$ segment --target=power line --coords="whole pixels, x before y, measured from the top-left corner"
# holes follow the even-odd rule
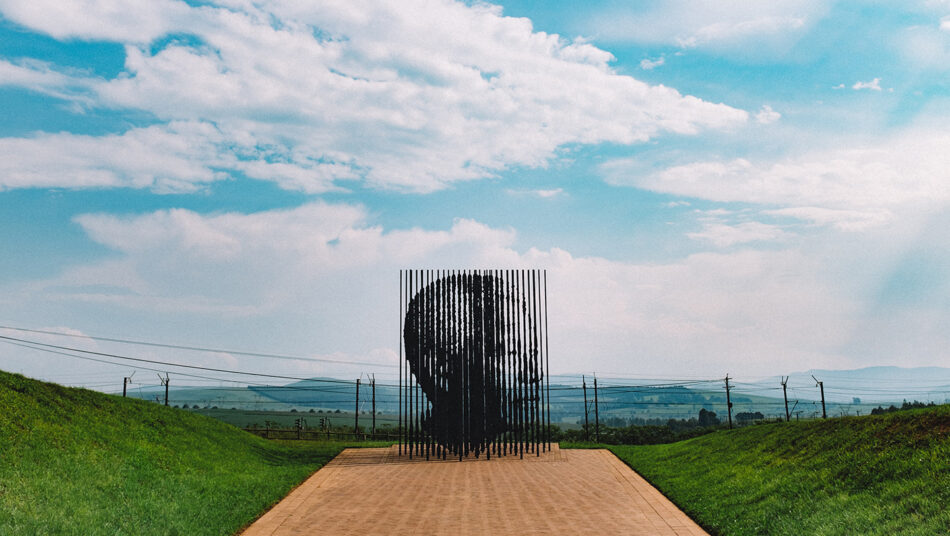
[[[345,384],[354,383],[344,380],[305,378],[223,369],[193,365],[180,364],[148,359],[132,357],[102,352],[98,352],[63,346],[55,345],[0,335],[0,340],[29,344],[36,346],[99,356],[139,362],[215,372],[258,377],[263,377],[301,381],[308,381]],[[67,354],[63,354],[73,358],[78,356]],[[105,362],[111,364],[117,364],[112,362]]]
[[[246,356],[289,360],[308,361],[312,362],[381,367],[390,367],[394,365],[380,363],[329,359],[287,355],[270,353],[262,353],[246,351],[218,349],[202,347],[143,341],[87,335],[72,334],[43,330],[0,325],[0,329],[4,329],[25,332],[75,338],[84,338],[99,341],[183,350],[214,353],[223,353]]]
[[[353,386],[355,382],[345,380],[305,378],[181,364],[67,347],[0,335],[0,342],[39,351],[116,366],[131,366],[137,369],[164,372],[168,371],[141,365],[126,365],[89,356],[97,356],[136,362],[239,375],[310,382],[335,384],[339,387],[296,386],[292,385],[277,386],[260,383],[176,372],[179,375],[200,380],[223,382],[258,387],[262,390],[287,390],[332,393],[343,393],[344,386]],[[606,394],[644,393],[655,394],[665,388],[694,386],[708,383],[713,380],[677,380],[671,379],[664,383],[629,385],[612,385],[603,388]],[[943,390],[939,388],[898,389],[888,388],[842,388],[829,388],[829,393],[864,395],[875,393],[910,396],[931,394]],[[711,401],[679,402],[607,401],[615,406],[640,405],[695,406],[712,403]],[[777,390],[779,387],[769,388],[748,383],[742,383],[746,388],[736,390],[737,394],[755,391]],[[553,391],[581,391],[581,386],[562,385],[550,388]],[[769,405],[762,400],[742,404],[759,405]],[[204,389],[238,390],[234,388],[196,387]],[[381,387],[397,387],[396,385],[380,384]],[[257,390],[250,389],[260,396],[265,396]],[[23,329],[40,333],[56,333]],[[88,355],[78,355],[66,352],[75,352]],[[111,384],[97,382],[97,386]],[[790,386],[794,393],[797,388]],[[7,329],[20,329],[1,326]],[[800,386],[798,390],[806,389]]]

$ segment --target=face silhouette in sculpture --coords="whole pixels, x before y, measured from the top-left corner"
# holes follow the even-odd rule
[[[457,274],[441,278],[424,286],[410,301],[404,325],[405,353],[409,368],[431,405],[431,410],[422,411],[422,428],[443,446],[484,445],[506,431],[528,393],[528,383],[538,381],[530,371],[529,359],[537,359],[537,341],[532,339],[535,329],[519,282],[498,275]]]

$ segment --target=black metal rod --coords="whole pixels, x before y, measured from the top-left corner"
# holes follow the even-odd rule
[[[436,313],[436,296],[432,289],[434,275],[432,270],[426,270],[425,275],[425,285],[427,300],[427,307],[425,313],[425,338],[431,342],[426,348],[423,365],[423,375],[430,387],[422,389],[425,403],[424,410],[425,455],[428,461],[434,454],[434,436],[432,412],[434,392],[431,386],[433,376],[434,364],[433,358],[436,352],[434,325]]]
[[[551,420],[550,406],[551,402],[550,391],[550,353],[548,341],[548,322],[547,305],[548,301],[547,294],[547,278],[545,269],[544,274],[544,332],[545,350],[544,354],[546,359],[545,365],[546,369],[547,407],[547,440],[549,451],[551,447]]]
[[[411,362],[407,364],[407,379],[406,383],[407,393],[407,417],[408,421],[407,428],[407,435],[410,461],[415,453],[414,419],[413,416],[414,403],[413,396],[415,388],[412,379]],[[414,296],[415,284],[415,272],[410,272],[407,283],[409,291],[408,296]],[[407,360],[411,361],[411,357],[408,354],[408,347],[407,349]],[[419,337],[415,337],[415,342],[418,346]],[[419,348],[415,349],[417,354]],[[413,330],[417,327],[413,325]]]
[[[533,453],[537,456],[550,449],[550,363],[548,332],[546,271],[537,270],[427,270],[400,270],[400,300],[399,455],[445,458],[450,452],[458,458]]]
[[[402,390],[403,382],[402,371],[403,349],[404,340],[403,337],[403,321],[405,314],[405,310],[403,306],[403,270],[399,270],[399,304],[400,308],[399,329],[399,370],[398,407],[399,408],[398,415],[397,427],[398,435],[398,455],[402,456],[403,439],[402,422]]]
[[[422,444],[423,440],[421,387],[420,383],[421,375],[422,358],[425,351],[423,335],[422,317],[417,324],[417,339],[419,342],[419,350],[416,355],[416,380],[414,384],[415,396],[415,435],[416,451],[417,455],[422,455]],[[417,284],[420,292],[423,292],[423,272],[420,270],[417,274]],[[422,306],[424,311],[424,304]]]
[[[539,383],[541,380],[539,372],[538,355],[539,351],[538,349],[537,320],[538,316],[537,297],[536,270],[530,272],[529,282],[531,290],[531,316],[532,320],[531,333],[531,363],[532,397],[534,413],[533,418],[533,445],[536,456],[540,456],[541,452],[541,398]]]

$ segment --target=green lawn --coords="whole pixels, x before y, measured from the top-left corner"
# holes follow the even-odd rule
[[[210,418],[144,401],[111,396],[87,390],[66,388],[0,372],[0,535],[68,534],[87,535],[227,535],[236,533],[344,448],[343,442],[275,442],[262,439]]]
[[[930,409],[899,412],[886,415],[760,425],[716,433],[673,444],[642,446],[606,446],[641,474],[714,535],[917,535],[921,536],[950,535],[950,405]]]

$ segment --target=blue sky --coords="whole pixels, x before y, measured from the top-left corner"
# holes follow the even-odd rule
[[[339,368],[308,362],[272,362],[222,353],[192,355],[148,349],[147,356],[164,360],[302,375],[392,375],[397,358],[396,283],[399,267],[520,267],[548,269],[550,279],[553,365],[557,372],[604,372],[671,377],[780,374],[812,368],[947,365],[950,345],[950,106],[950,2],[813,1],[519,2],[514,3],[183,1],[0,1],[0,325],[380,363]],[[19,348],[0,347],[3,368],[65,382],[120,375],[125,368],[76,362]],[[91,349],[141,352],[80,338]]]

